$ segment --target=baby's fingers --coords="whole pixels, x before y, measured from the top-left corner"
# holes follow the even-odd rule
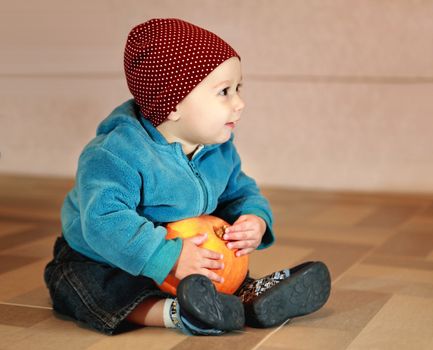
[[[252,239],[255,233],[255,231],[251,230],[247,230],[243,231],[239,231],[228,233],[226,233],[223,237],[224,239],[228,241],[230,240],[235,241],[248,240]]]
[[[218,270],[224,269],[224,264],[222,261],[209,259],[205,259],[203,263],[202,267],[209,269]]]
[[[224,281],[224,279],[216,273],[211,271],[211,270],[206,269],[202,269],[201,275],[202,274],[207,277],[211,280],[216,282],[223,283]]]
[[[238,241],[227,242],[227,247],[230,249],[235,249],[252,248],[252,249],[256,248],[256,241],[254,240],[242,240]]]
[[[244,249],[238,250],[235,254],[237,257],[249,254],[254,251],[254,248],[246,248]]]
[[[225,257],[220,253],[218,253],[214,251],[202,248],[201,247],[202,255],[203,257],[209,259],[217,260],[221,260]]]

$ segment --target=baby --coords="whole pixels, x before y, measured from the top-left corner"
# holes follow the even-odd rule
[[[166,240],[166,223],[210,213],[231,223],[223,237],[238,256],[269,247],[274,241],[271,209],[254,181],[241,170],[241,162],[233,141],[233,130],[241,118],[244,104],[239,92],[242,82],[240,57],[233,48],[215,34],[180,19],[153,19],[132,28],[126,43],[124,61],[127,84],[134,98],[117,107],[98,127],[96,137],[89,142],[80,155],[74,188],[67,194],[61,212],[62,234],[55,242],[53,260],[47,265],[44,276],[51,296],[54,310],[106,334],[118,333],[134,325],[176,328],[189,335],[218,335],[248,326],[265,328],[280,325],[290,318],[308,314],[322,307],[330,295],[330,273],[322,262],[309,262],[256,279],[247,277],[234,296],[217,292],[212,281],[223,282],[216,271],[224,268],[221,254],[200,247],[207,238],[206,233],[198,232],[193,238]],[[181,280],[175,297],[157,288],[170,273]]]

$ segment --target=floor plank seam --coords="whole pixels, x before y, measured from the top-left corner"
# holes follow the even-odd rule
[[[350,266],[347,270],[340,274],[337,278],[333,279],[332,280],[332,284],[334,285],[344,276],[353,268],[356,267],[362,263],[362,261],[363,261],[378,247],[372,247],[372,248],[368,250],[365,254]],[[332,271],[331,272],[332,274]]]
[[[44,306],[32,305],[16,303],[2,302],[0,302],[0,305],[16,306],[21,307],[26,307],[31,308],[42,309],[53,310],[53,308],[51,307]]]
[[[273,330],[262,339],[259,343],[254,346],[251,350],[255,350],[259,349],[259,347],[273,335],[277,332],[284,326],[288,323],[289,323],[291,319],[288,319],[282,324]]]

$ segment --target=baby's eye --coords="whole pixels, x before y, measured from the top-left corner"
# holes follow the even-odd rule
[[[229,88],[228,87],[224,89],[219,92],[219,95],[223,96],[227,96],[228,90]]]

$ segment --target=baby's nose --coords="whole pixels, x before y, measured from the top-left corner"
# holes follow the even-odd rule
[[[243,110],[245,106],[245,104],[241,97],[238,94],[235,98],[235,111],[239,112]]]

